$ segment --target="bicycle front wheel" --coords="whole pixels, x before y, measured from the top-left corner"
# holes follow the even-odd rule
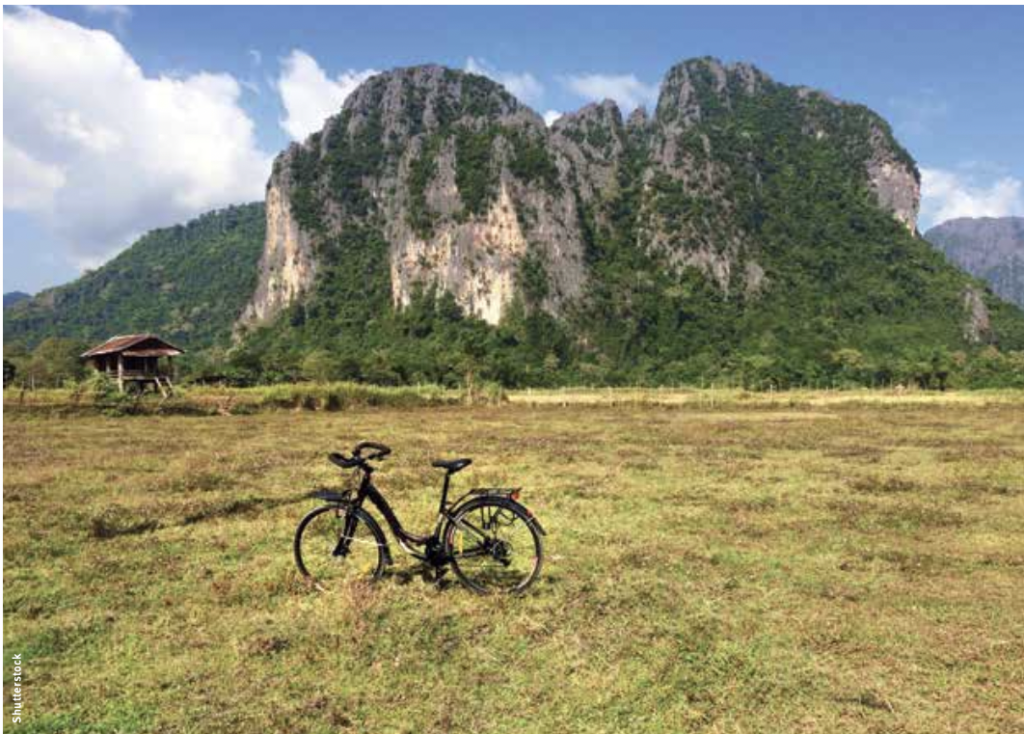
[[[365,510],[338,505],[328,505],[314,510],[304,517],[297,528],[294,544],[295,561],[300,573],[321,589],[338,588],[354,581],[375,581],[383,575],[386,561],[386,540],[380,527]]]
[[[543,544],[541,534],[534,520],[522,505],[510,500],[501,498],[482,498],[470,502],[458,510],[447,526],[444,535],[445,550],[460,581],[469,588],[479,593],[504,593],[519,594],[526,590],[539,576],[543,560]]]

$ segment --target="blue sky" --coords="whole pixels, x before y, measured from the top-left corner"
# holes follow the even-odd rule
[[[1024,93],[1024,8],[410,8],[112,7],[103,10],[75,7],[4,10],[4,290],[37,290],[68,280],[105,260],[147,229],[182,221],[206,209],[259,197],[273,156],[294,138],[312,131],[370,71],[430,61],[495,76],[542,114],[577,109],[595,96],[613,96],[625,107],[652,101],[664,72],[678,60],[705,55],[752,62],[781,82],[818,87],[846,100],[865,103],[885,116],[926,173],[922,228],[950,216],[1024,214]]]

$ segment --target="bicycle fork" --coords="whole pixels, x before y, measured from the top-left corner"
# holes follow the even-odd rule
[[[332,557],[346,557],[349,553],[349,548],[353,539],[358,519],[350,504],[346,509],[344,529],[332,553]]]

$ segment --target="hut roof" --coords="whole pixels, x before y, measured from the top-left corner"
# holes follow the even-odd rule
[[[132,334],[112,337],[105,342],[83,353],[81,357],[86,358],[108,354],[122,353],[128,356],[144,357],[175,356],[183,354],[183,350],[152,334]]]

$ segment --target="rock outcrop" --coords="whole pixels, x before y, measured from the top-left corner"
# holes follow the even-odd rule
[[[530,254],[546,262],[550,285],[541,305],[553,311],[578,296],[584,279],[581,238],[571,176],[574,168],[549,147],[544,121],[489,79],[436,66],[400,69],[370,79],[349,97],[341,113],[328,120],[323,131],[279,157],[268,193],[268,238],[259,284],[242,321],[249,323],[266,322],[303,294],[315,279],[316,252],[353,226],[374,228],[387,240],[393,305],[407,305],[416,286],[436,286],[451,293],[465,311],[496,324],[516,293],[516,271],[521,260]],[[291,202],[269,206],[270,197]]]
[[[964,294],[964,307],[966,314],[964,325],[964,340],[970,344],[979,344],[990,340],[991,334],[991,320],[989,311],[984,300],[984,294],[978,289],[972,286],[965,289]]]
[[[920,177],[915,167],[909,166],[895,157],[891,148],[878,136],[872,135],[872,154],[867,163],[867,169],[870,182],[881,206],[890,212],[912,232],[916,232],[920,201]]]
[[[266,322],[311,288],[316,272],[316,262],[309,233],[303,231],[291,213],[289,174],[288,165],[276,167],[268,186],[265,203],[266,211],[266,234],[264,248],[259,264],[258,287],[242,313],[240,321],[244,324]]]

